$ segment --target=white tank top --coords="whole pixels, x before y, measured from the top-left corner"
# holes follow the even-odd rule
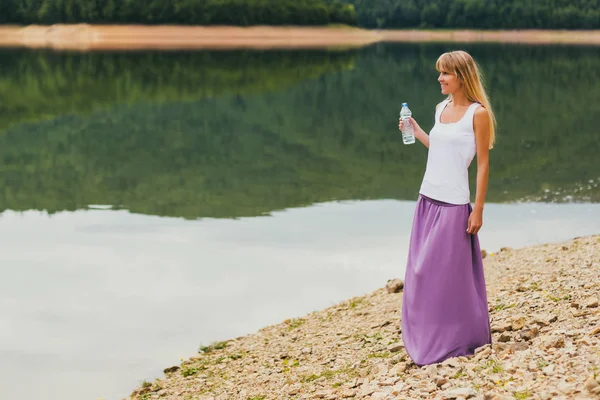
[[[458,205],[468,204],[470,200],[470,195],[468,173],[468,168],[476,153],[476,146],[473,125],[474,112],[481,104],[473,102],[459,121],[452,123],[440,123],[440,117],[443,111],[450,101],[445,99],[438,107],[435,114],[435,124],[429,135],[429,147],[426,170],[419,193],[436,200]]]

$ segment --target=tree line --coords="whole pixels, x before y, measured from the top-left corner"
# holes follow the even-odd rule
[[[359,25],[368,28],[460,28],[485,29],[600,29],[600,0],[341,0],[356,7]]]
[[[316,25],[338,24],[357,25],[357,16],[352,5],[333,1],[325,2],[321,0],[0,0],[0,24],[43,24],[66,23],[130,24],[182,24],[205,25]]]
[[[600,29],[600,0],[1,0],[0,5],[0,23],[30,24],[77,23],[103,23],[112,24],[137,23],[141,24],[248,25],[325,25],[335,23],[361,26],[367,28],[439,28],[512,29]]]

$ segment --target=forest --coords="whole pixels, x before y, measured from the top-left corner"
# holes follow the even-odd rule
[[[334,24],[357,25],[369,29],[377,28],[402,29],[407,28],[454,29],[600,29],[600,0],[1,0],[0,5],[0,24],[43,24],[66,23],[123,24],[182,24],[205,25],[323,25]]]
[[[195,25],[322,25],[335,24],[356,25],[357,17],[353,6],[335,1],[311,0],[0,0],[0,24],[45,24],[68,23],[119,24],[172,24]]]
[[[358,15],[358,22],[360,26],[368,28],[423,28],[454,29],[458,28],[485,29],[600,29],[600,0],[341,0],[354,6]]]

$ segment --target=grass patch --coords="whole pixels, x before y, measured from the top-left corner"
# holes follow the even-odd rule
[[[545,367],[549,365],[549,363],[545,360],[541,358],[537,360],[537,366],[539,369],[543,369]]]
[[[265,395],[262,395],[258,396],[248,397],[247,400],[262,400],[266,399],[266,396]]]
[[[517,399],[526,399],[530,397],[531,397],[531,393],[528,391],[524,391],[520,392],[515,392],[514,394],[514,398]]]
[[[215,342],[211,344],[208,346],[200,346],[198,353],[209,353],[214,351],[219,350],[225,349],[228,345],[228,341],[223,341],[219,342]]]
[[[387,358],[391,356],[391,353],[388,351],[384,351],[386,352],[373,353],[368,355],[368,358]]]
[[[185,363],[185,362],[181,364],[181,372],[182,376],[186,377],[198,374],[198,372],[207,370],[207,365],[211,361],[204,359],[197,361],[193,363]]]
[[[485,364],[484,369],[486,369],[491,368],[491,372],[494,373],[500,373],[504,372],[504,368],[503,367],[499,361],[495,359],[489,359]]]
[[[499,311],[516,307],[516,305],[515,303],[509,304],[500,303],[498,304],[497,304],[493,307],[494,311]]]
[[[378,342],[382,340],[383,340],[383,335],[379,332],[377,332],[372,335],[366,334],[356,334],[355,337],[356,340],[361,341],[367,343]]]
[[[570,301],[572,297],[570,296],[572,295],[566,295],[562,297],[556,297],[549,294],[548,293],[547,298],[555,302],[566,301]]]
[[[295,367],[299,366],[299,361],[295,359],[289,360],[291,359],[286,359],[283,361],[283,365],[286,366]]]
[[[474,370],[478,371],[482,371],[490,368],[492,373],[500,373],[504,372],[504,368],[503,367],[499,361],[495,359],[490,359],[481,365],[476,366]]]
[[[185,366],[181,368],[181,373],[183,377],[187,377],[195,375],[200,371],[200,368],[197,366]]]
[[[344,368],[336,370],[327,370],[320,373],[319,375],[313,374],[308,375],[301,378],[302,383],[307,383],[315,381],[318,379],[323,378],[329,380],[339,375],[346,375],[350,378],[356,377],[358,375],[357,371],[349,367]]]
[[[452,378],[455,379],[459,379],[467,376],[467,375],[461,367]]]
[[[288,324],[288,329],[291,330],[296,329],[305,324],[306,320],[301,318],[297,318],[295,319],[289,319],[284,321],[287,326]]]
[[[354,309],[365,301],[365,298],[363,297],[354,297],[348,301],[348,306],[350,309]]]
[[[291,371],[291,369],[299,366],[299,362],[300,361],[296,360],[285,359],[283,362],[283,368],[284,366],[283,372],[286,373]]]
[[[305,383],[313,382],[314,381],[320,378],[320,375],[312,374],[307,376],[306,376],[302,378],[302,382]]]
[[[407,357],[407,355],[408,354],[404,353],[399,356],[399,357],[391,359],[391,363],[395,365],[396,364],[406,361]]]
[[[326,316],[323,317],[323,320],[326,321],[330,322],[333,321],[334,317],[334,313],[327,312]]]
[[[231,358],[233,360],[237,360],[242,358],[242,355],[240,354],[232,354],[234,355],[230,355],[229,358]]]

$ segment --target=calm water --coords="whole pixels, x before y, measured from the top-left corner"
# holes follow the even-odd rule
[[[193,354],[200,345],[249,333],[265,325],[299,316],[383,286],[387,279],[403,275],[414,202],[425,165],[426,150],[421,145],[403,146],[397,128],[399,104],[408,100],[415,117],[426,130],[432,126],[434,105],[442,99],[433,66],[438,55],[458,45],[379,45],[352,52],[296,51],[267,52],[61,53],[14,50],[0,52],[0,382],[3,396],[13,399],[66,400],[123,398],[143,380],[159,377],[163,368]],[[600,143],[597,126],[600,109],[600,47],[467,45],[484,69],[500,126],[498,143],[491,156],[491,180],[481,240],[487,250],[561,240],[600,232]]]

